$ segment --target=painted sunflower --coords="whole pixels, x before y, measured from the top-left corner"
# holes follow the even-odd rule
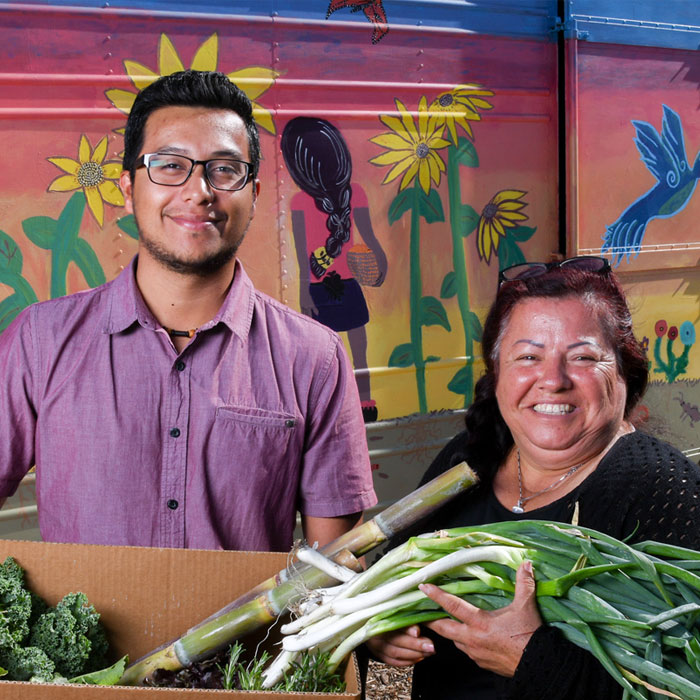
[[[495,194],[483,210],[478,224],[477,235],[477,245],[479,256],[488,263],[492,253],[497,252],[501,237],[506,236],[506,229],[515,227],[529,218],[521,210],[528,204],[521,199],[527,192],[516,190],[502,190]]]
[[[460,85],[449,91],[439,94],[430,105],[430,112],[437,115],[437,122],[440,126],[446,125],[454,146],[458,143],[456,127],[458,125],[462,127],[469,137],[473,139],[473,133],[469,121],[478,121],[482,119],[478,109],[485,110],[494,108],[484,97],[494,95],[492,91],[485,89],[479,84],[470,84],[468,85]]]
[[[253,104],[254,118],[258,125],[274,135],[276,131],[271,112],[255,101],[273,85],[279,73],[273,70],[261,67],[251,67],[228,73],[227,77],[245,93]],[[165,34],[161,34],[158,47],[158,68],[157,72],[138,62],[131,60],[124,60],[124,67],[134,86],[139,91],[160,77],[184,70],[184,65],[169,37]],[[216,71],[218,62],[218,37],[215,32],[197,50],[190,66],[192,70]],[[105,91],[105,95],[116,108],[125,114],[129,113],[138,93],[116,88]]]
[[[105,161],[108,142],[107,136],[103,137],[93,150],[87,137],[83,134],[80,138],[78,149],[78,160],[63,156],[49,157],[47,160],[68,174],[59,176],[50,183],[48,190],[55,192],[65,192],[82,189],[85,195],[88,206],[97,223],[102,227],[104,220],[104,202],[114,206],[124,206],[124,198],[117,184],[122,168],[121,163],[114,161]]]
[[[369,162],[378,166],[393,166],[386,175],[382,184],[387,184],[402,175],[399,191],[406,189],[417,176],[424,193],[428,193],[432,182],[439,186],[442,172],[446,170],[445,163],[437,151],[448,146],[449,142],[442,138],[443,126],[437,123],[437,119],[428,113],[426,97],[422,96],[419,102],[417,126],[412,115],[400,100],[394,99],[400,116],[381,115],[379,120],[392,131],[371,138],[370,141],[389,150],[373,158]]]

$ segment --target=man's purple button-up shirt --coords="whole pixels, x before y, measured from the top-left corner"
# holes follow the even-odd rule
[[[28,307],[0,336],[0,497],[11,495],[30,466],[37,464],[37,495],[41,533],[44,540],[86,543],[285,551],[291,547],[296,510],[311,516],[329,517],[358,512],[376,503],[357,391],[349,361],[337,334],[255,290],[239,262],[227,297],[216,318],[199,329],[190,344],[178,355],[169,337],[146,306],[135,283],[136,259],[117,279],[101,287]]]

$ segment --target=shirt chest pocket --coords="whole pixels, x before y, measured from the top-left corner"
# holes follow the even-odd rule
[[[219,406],[216,412],[216,420],[217,450],[222,450],[228,453],[232,461],[239,465],[237,471],[246,470],[248,480],[259,481],[262,477],[275,479],[282,473],[295,473],[301,456],[301,447],[299,438],[302,427],[298,418],[290,414],[272,411],[265,409],[236,406]]]

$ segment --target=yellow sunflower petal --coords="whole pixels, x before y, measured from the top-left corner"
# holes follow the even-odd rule
[[[403,136],[409,142],[413,144],[415,141],[409,133],[405,129],[402,121],[397,117],[390,115],[380,115],[380,119],[391,131]]]
[[[128,114],[130,111],[136,98],[136,94],[135,93],[120,89],[111,89],[106,91],[105,90],[105,95],[109,101],[113,104],[114,107],[123,113]]]
[[[71,175],[75,176],[78,172],[81,164],[70,158],[64,157],[49,157],[47,160]]]
[[[491,241],[494,254],[498,251],[500,240],[500,236],[495,235],[495,234],[492,230],[492,239]]]
[[[491,251],[491,228],[486,220],[482,219],[479,225],[479,233],[480,253],[482,257],[487,263],[490,261]]]
[[[419,168],[419,162],[415,159],[411,164],[411,166],[404,175],[400,184],[399,191],[402,191],[408,187],[414,180]]]
[[[414,151],[410,150],[394,150],[392,151],[387,151],[369,160],[370,163],[380,166],[391,165],[407,158],[409,159],[414,155]]]
[[[110,204],[116,206],[124,206],[124,197],[119,187],[113,182],[109,180],[101,182],[98,186],[99,193],[104,200]]]
[[[81,185],[74,175],[62,175],[51,182],[48,188],[49,191],[65,192],[80,189]]]
[[[161,76],[170,75],[176,72],[184,70],[184,66],[175,49],[171,41],[167,35],[162,33],[159,42],[158,61],[159,71]]]
[[[460,116],[461,117],[455,117],[454,121],[458,124],[463,128],[470,138],[473,138],[473,132],[471,126],[467,120]]]
[[[104,177],[110,179],[115,180],[119,178],[121,174],[122,170],[122,164],[118,162],[107,162],[102,165],[102,168]]]
[[[499,211],[518,211],[528,205],[527,203],[521,200],[506,200],[499,203],[498,206]]]
[[[493,108],[493,105],[487,101],[477,97],[473,97],[469,99],[471,103],[474,106],[484,110],[488,110]]]
[[[450,145],[450,142],[438,135],[434,135],[429,138],[427,142],[428,146],[432,149],[435,150],[447,147]]]
[[[86,187],[84,190],[88,206],[94,217],[99,225],[102,226],[104,219],[104,204],[97,187]]]
[[[440,171],[446,172],[446,167],[444,162],[437,152],[431,150],[428,157],[431,161],[435,161],[435,163]]]
[[[414,152],[415,148],[415,144],[397,133],[385,133],[371,138],[370,141],[378,145],[391,150],[405,150],[409,149]]]
[[[437,184],[439,184],[441,176],[441,171],[438,162],[441,162],[440,159],[428,156],[426,159],[431,179]]]
[[[458,144],[458,139],[455,124],[455,118],[447,118],[446,121],[447,128],[452,142],[455,146]]]
[[[273,135],[276,134],[276,128],[273,120],[272,113],[268,110],[254,103],[253,116],[257,124]]]
[[[489,224],[492,231],[493,236],[493,231],[497,232],[501,236],[505,235],[505,229],[502,221],[496,216],[489,221]]]
[[[210,71],[214,71],[217,69],[218,57],[218,35],[214,33],[198,48],[192,61],[191,67],[193,70]]]
[[[426,194],[428,194],[430,190],[430,184],[431,180],[430,167],[424,158],[420,160],[419,167],[418,176],[421,187]]]
[[[421,96],[419,101],[418,112],[418,132],[421,136],[428,134],[429,117],[427,109],[427,101],[425,96]]]
[[[149,68],[142,64],[131,60],[124,60],[123,64],[127,73],[135,87],[140,91],[149,85],[160,76]],[[108,92],[125,92],[116,89]],[[135,98],[134,93],[125,93],[131,95]]]
[[[244,91],[248,97],[252,100],[256,99],[271,87],[280,73],[271,69],[256,66],[235,71],[226,75],[230,80]]]
[[[90,160],[95,163],[101,164],[104,159],[106,155],[107,150],[108,140],[106,134],[98,143],[95,147],[92,154]]]
[[[402,131],[405,131],[408,136],[416,143],[420,141],[420,135],[416,128],[413,117],[408,111],[401,101],[397,99],[395,99],[396,106],[400,113],[401,122],[403,126]]]
[[[516,212],[505,212],[500,210],[495,217],[502,221],[506,226],[514,226],[515,224],[509,222],[514,222],[527,220],[528,216],[524,214]]]
[[[505,200],[510,200],[519,199],[524,196],[527,192],[516,190],[501,190],[492,198],[491,202],[495,204],[499,204]]]
[[[417,160],[413,155],[409,158],[407,158],[396,164],[386,175],[382,184],[385,184],[394,180],[406,170],[410,168],[415,164],[417,165]]]
[[[78,157],[81,164],[90,161],[91,149],[90,144],[85,134],[82,134],[80,138],[79,145],[79,153]]]

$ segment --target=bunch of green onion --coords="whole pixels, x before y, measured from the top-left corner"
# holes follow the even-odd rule
[[[573,643],[590,651],[625,690],[625,696],[647,699],[647,691],[685,700],[700,700],[700,575],[700,552],[654,542],[629,545],[591,529],[544,521],[519,521],[441,531],[415,537],[391,551],[371,567],[359,574],[335,565],[334,575],[344,582],[330,588],[313,590],[297,610],[298,617],[283,627],[282,651],[265,672],[264,687],[273,686],[300,653],[327,653],[332,671],[360,644],[376,635],[448,616],[446,612],[417,589],[420,583],[431,582],[483,609],[494,610],[509,604],[513,599],[516,570],[525,559],[533,562],[538,606],[545,623],[557,627]],[[317,551],[301,551],[298,556],[321,567],[326,565]]]

